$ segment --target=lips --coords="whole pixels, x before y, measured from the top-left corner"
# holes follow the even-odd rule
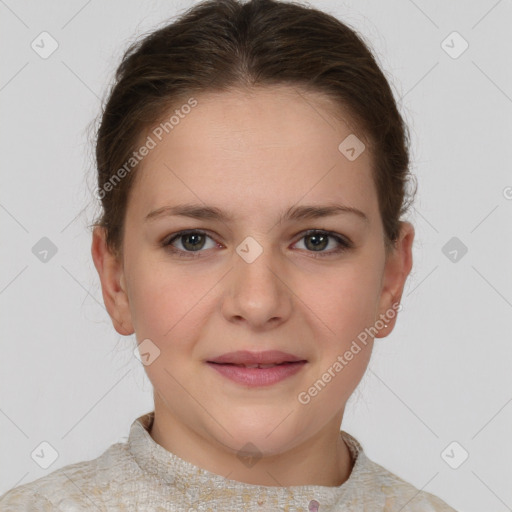
[[[274,367],[280,365],[288,364],[288,362],[282,362],[284,363],[274,364],[265,364],[267,365],[259,364],[251,364],[253,365],[245,364],[233,364],[234,367],[235,366],[247,368],[255,368],[264,369]],[[231,364],[233,363],[221,363],[224,364]]]
[[[274,364],[243,364],[223,363],[213,362],[209,361],[209,363],[214,364],[221,366],[228,366],[240,368],[253,369],[266,369],[288,365],[297,364],[300,362],[285,362]]]
[[[250,368],[268,368],[287,363],[294,363],[306,360],[294,355],[280,351],[273,350],[271,351],[256,352],[246,351],[237,351],[224,354],[207,361],[211,363],[224,364],[228,364]]]
[[[306,365],[307,361],[294,355],[279,351],[252,352],[248,351],[239,351],[224,354],[211,360],[205,362],[219,374],[228,379],[246,387],[260,387],[269,386],[285,380],[300,372],[302,368]]]

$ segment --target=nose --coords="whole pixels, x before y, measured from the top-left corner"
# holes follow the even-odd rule
[[[268,328],[273,328],[289,319],[292,309],[293,294],[287,282],[287,274],[285,266],[275,253],[269,248],[264,250],[254,259],[245,257],[244,253],[234,253],[233,257],[234,261],[233,270],[228,274],[225,293],[223,300],[222,311],[226,319],[231,322],[244,323],[256,330],[264,330]]]

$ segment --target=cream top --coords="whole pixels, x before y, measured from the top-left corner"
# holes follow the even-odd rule
[[[137,418],[132,424],[127,442],[113,444],[96,459],[68,465],[34,481],[12,489],[0,497],[0,510],[4,512],[25,511],[143,511],[147,512],[166,511],[194,512],[205,511],[290,511],[325,512],[329,511],[402,512],[457,512],[439,498],[429,493],[421,491],[367,458],[359,442],[343,430],[340,434],[350,450],[354,463],[350,476],[342,485],[335,487],[312,485],[285,487],[260,486],[231,480],[198,467],[182,459],[155,442],[149,433],[154,417],[154,411]]]

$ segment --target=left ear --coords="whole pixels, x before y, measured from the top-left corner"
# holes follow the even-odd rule
[[[387,326],[379,330],[375,337],[380,338],[385,337],[390,334],[394,327],[398,313],[397,308],[400,302],[406,280],[411,270],[413,261],[412,254],[412,248],[415,232],[413,225],[407,221],[402,221],[399,237],[391,251],[387,256],[383,275],[379,307],[377,312],[379,316],[375,320],[382,319]],[[390,309],[394,311],[394,315],[386,314]]]

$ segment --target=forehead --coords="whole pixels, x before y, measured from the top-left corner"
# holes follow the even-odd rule
[[[141,211],[171,203],[177,199],[221,203],[228,200],[232,206],[243,209],[248,215],[276,203],[295,203],[307,196],[308,202],[342,201],[353,206],[366,206],[367,211],[376,205],[367,204],[374,191],[371,169],[372,161],[369,149],[362,151],[354,161],[346,157],[344,141],[356,136],[350,119],[345,115],[346,123],[338,117],[344,113],[338,108],[335,114],[334,105],[324,97],[291,87],[274,87],[268,88],[211,93],[194,96],[197,106],[183,111],[173,126],[167,125],[167,132],[161,128],[179,106],[163,116],[161,124],[152,126],[144,134],[143,142],[150,136],[156,145],[137,167],[136,194],[130,195]]]

